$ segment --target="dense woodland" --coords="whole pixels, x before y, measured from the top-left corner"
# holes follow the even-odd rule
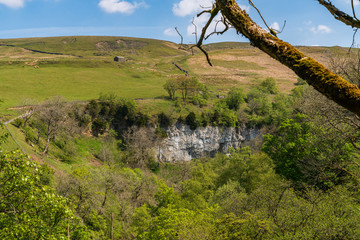
[[[167,91],[174,110],[150,116],[140,111],[135,101],[108,94],[86,104],[70,104],[59,96],[31,107],[31,114],[18,119],[13,123],[25,134],[27,142],[44,154],[51,155],[69,164],[82,157],[79,146],[82,140],[92,135],[98,143],[93,152],[100,164],[90,167],[86,165],[73,167],[66,171],[55,170],[47,165],[35,163],[19,151],[2,151],[0,162],[1,193],[0,216],[0,239],[270,239],[360,239],[359,151],[357,130],[360,123],[358,117],[322,96],[300,79],[290,94],[279,93],[274,79],[267,78],[247,92],[239,88],[232,88],[225,97],[219,99],[193,78],[180,77],[167,80],[164,88],[174,85],[175,92]],[[233,127],[256,127],[262,130],[264,136],[245,144],[241,149],[231,149],[227,154],[219,153],[213,158],[203,158],[185,162],[168,163],[158,162],[154,154],[154,148],[166,135],[166,127],[177,122],[187,124],[193,129],[210,125]],[[191,87],[185,94],[184,81],[189,81]],[[4,135],[1,140],[6,143],[8,135]]]

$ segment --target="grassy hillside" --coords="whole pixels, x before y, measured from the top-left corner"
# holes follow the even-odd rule
[[[196,76],[212,90],[224,94],[232,87],[243,87],[246,91],[253,85],[268,77],[275,78],[281,90],[287,92],[292,89],[297,79],[296,75],[286,68],[260,51],[252,47],[247,43],[218,43],[206,45],[215,67],[208,66],[203,54],[195,50],[193,54],[189,51],[180,50],[175,43],[157,40],[120,37],[76,37],[65,37],[10,39],[0,40],[0,87],[2,104],[0,112],[4,114],[10,114],[6,109],[20,104],[23,98],[34,98],[40,101],[55,95],[62,95],[69,100],[87,100],[97,98],[100,93],[114,93],[127,98],[158,99],[152,103],[148,101],[150,105],[155,104],[155,108],[169,104],[162,98],[167,95],[162,86],[167,78],[177,74],[183,74],[172,63],[174,62],[189,71],[191,75]],[[320,60],[326,62],[326,55],[330,52],[329,48],[309,47],[303,48],[307,53],[312,54]],[[113,58],[119,55],[125,57],[126,63],[113,62]]]

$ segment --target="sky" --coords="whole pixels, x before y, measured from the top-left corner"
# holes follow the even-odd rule
[[[175,30],[175,26],[184,38],[184,43],[196,43],[195,31],[192,21],[196,24],[198,33],[209,15],[204,14],[197,18],[197,13],[210,8],[213,0],[80,0],[0,0],[0,39],[34,37],[91,35],[104,36],[122,36],[161,39],[179,43],[181,39]],[[315,0],[252,0],[270,27],[281,30],[286,22],[284,29],[278,37],[294,45],[319,46],[339,46],[350,47],[353,41],[353,29],[336,20],[330,13]],[[210,37],[205,43],[229,41],[247,41],[244,37],[237,35],[235,29],[231,29],[223,35]],[[250,6],[248,0],[236,0],[241,8],[245,9],[254,20],[261,26],[265,26],[256,10]],[[350,0],[332,0],[333,5],[351,14]],[[356,9],[360,17],[360,2],[356,0]],[[355,38],[355,44],[360,43],[360,32]],[[224,27],[219,23],[218,29]],[[216,26],[213,22],[212,29]]]

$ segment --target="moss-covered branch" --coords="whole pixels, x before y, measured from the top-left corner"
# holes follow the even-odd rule
[[[246,12],[239,7],[235,0],[216,0],[216,5],[221,11],[223,15],[232,25],[237,31],[241,33],[251,41],[253,45],[265,52],[270,56],[277,60],[291,69],[300,77],[305,80],[317,90],[324,95],[342,106],[360,116],[360,90],[357,86],[352,84],[335,74],[313,59],[308,57],[291,45],[283,41],[272,35],[260,27],[248,16]]]

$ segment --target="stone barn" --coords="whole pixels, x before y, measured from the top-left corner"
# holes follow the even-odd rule
[[[116,56],[114,59],[114,61],[119,62],[125,62],[126,61],[124,57],[120,56]]]

